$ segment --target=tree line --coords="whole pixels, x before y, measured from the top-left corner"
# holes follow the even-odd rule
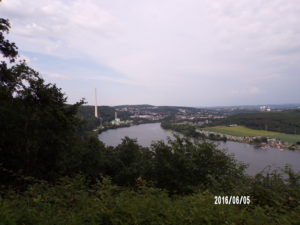
[[[209,126],[224,125],[237,124],[245,126],[249,128],[261,130],[266,130],[273,131],[290,134],[300,134],[300,109],[294,109],[292,110],[286,110],[279,112],[270,112],[248,113],[244,113],[228,116],[227,118],[213,121]]]

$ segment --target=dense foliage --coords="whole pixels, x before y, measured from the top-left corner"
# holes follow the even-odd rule
[[[196,128],[197,127],[186,124],[178,124],[168,121],[164,121],[161,123],[161,127],[168,130],[172,130],[183,134],[184,135],[188,137],[192,137],[194,138],[201,137],[201,134],[197,132],[196,133]]]
[[[235,161],[233,157],[229,156],[224,152],[216,149],[215,145],[207,143],[195,144],[187,139],[176,137],[175,141],[170,139],[168,144],[161,142],[157,142],[152,145],[150,149],[141,147],[133,140],[125,138],[122,144],[109,150],[108,155],[113,160],[109,162],[110,172],[106,174],[112,177],[113,182],[120,185],[135,185],[136,179],[141,178],[150,181],[157,187],[165,189],[172,193],[182,194],[187,193],[191,193],[197,190],[205,190],[213,186],[216,190],[220,191],[233,190],[237,188],[241,181],[245,178],[244,173],[245,166]],[[238,182],[235,182],[235,177]]]
[[[270,112],[248,113],[243,113],[235,115],[230,116],[224,119],[215,121],[216,122],[211,123],[211,126],[237,124],[245,126],[249,128],[261,130],[266,130],[279,132],[283,133],[294,134],[300,134],[300,112],[299,108],[294,110],[287,110],[280,112]]]
[[[65,224],[79,225],[83,224],[92,225],[100,224],[111,225],[134,225],[147,224],[151,225],[164,224],[177,225],[213,224],[217,225],[222,224],[244,224],[242,225],[264,224],[268,225],[275,224],[279,225],[288,224],[299,224],[300,218],[300,207],[296,207],[291,210],[279,202],[276,202],[277,207],[270,207],[263,204],[249,205],[214,205],[214,197],[211,193],[207,192],[184,196],[170,196],[164,191],[156,188],[150,187],[143,180],[139,180],[139,184],[135,190],[113,185],[106,179],[91,186],[87,186],[85,181],[82,177],[78,176],[72,179],[68,178],[61,179],[56,185],[50,185],[46,183],[31,185],[25,193],[19,194],[12,191],[7,193],[4,198],[0,198],[0,224],[37,224],[42,225]],[[268,198],[276,196],[281,194],[267,186],[268,182],[257,179],[255,185],[257,192],[261,192],[261,196],[266,193]]]
[[[276,171],[258,175],[253,178],[244,174],[245,166],[223,151],[217,149],[215,145],[208,143],[194,143],[186,138],[175,137],[167,143],[157,142],[146,148],[139,145],[136,140],[124,138],[122,143],[115,147],[107,147],[94,136],[86,135],[82,128],[82,122],[78,117],[79,107],[83,102],[72,105],[66,104],[66,98],[60,89],[54,85],[45,83],[38,73],[32,69],[24,62],[18,60],[16,46],[5,39],[4,35],[9,29],[9,21],[0,19],[0,51],[3,57],[7,59],[0,62],[0,203],[0,224],[258,224],[300,224],[300,176],[287,168],[284,175]],[[251,196],[251,204],[247,206],[241,205],[214,205],[214,195],[242,195]],[[187,130],[187,134],[193,135],[196,130]]]
[[[77,129],[80,123],[79,119],[76,117],[77,109],[82,102],[72,105],[66,105],[66,98],[59,88],[52,84],[46,84],[36,71],[27,66],[24,61],[18,61],[17,54],[17,49],[14,44],[2,39],[2,42],[0,50],[4,57],[11,59],[9,63],[3,60],[0,64],[0,96],[1,100],[0,109],[0,165],[12,173],[17,173],[28,176],[32,176],[45,179],[52,179],[60,169],[60,160],[62,160],[66,152],[71,151],[76,143],[78,139]],[[0,20],[0,37],[3,38],[3,32],[8,32],[9,24],[7,20]],[[6,179],[6,175],[2,175],[0,179]],[[5,47],[2,45],[11,45]]]
[[[207,135],[207,136],[196,131],[196,126],[182,123],[176,123],[169,121],[164,121],[161,123],[161,127],[164,129],[171,130],[179,133],[182,134],[187,137],[201,139],[208,139],[218,141],[227,141],[227,138],[218,134],[211,134]]]

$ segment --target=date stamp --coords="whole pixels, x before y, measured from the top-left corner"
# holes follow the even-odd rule
[[[228,204],[243,205],[249,205],[251,202],[250,196],[214,196],[214,204],[219,205],[225,204],[230,205]]]

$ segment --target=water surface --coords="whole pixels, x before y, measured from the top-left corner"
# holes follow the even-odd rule
[[[248,174],[253,175],[259,172],[269,165],[273,167],[282,167],[286,164],[288,164],[296,171],[300,171],[300,151],[289,151],[291,150],[280,151],[279,149],[271,148],[267,149],[257,148],[255,146],[243,143],[228,141],[226,143],[222,142],[216,142],[220,148],[225,149],[230,153],[234,154],[236,159],[242,162],[249,164],[247,171]],[[151,124],[145,124],[122,128],[115,129],[111,130],[107,130],[99,135],[99,139],[105,143],[106,145],[115,146],[121,143],[121,139],[127,136],[131,138],[136,138],[139,144],[147,147],[154,141],[162,140],[167,141],[168,136],[173,136],[173,132],[166,130],[162,129],[159,123],[153,123]]]

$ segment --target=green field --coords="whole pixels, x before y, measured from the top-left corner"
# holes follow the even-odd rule
[[[275,135],[271,137],[276,138],[282,140],[291,144],[293,144],[297,142],[300,142],[300,135],[296,135],[288,134],[279,133],[278,135]]]
[[[241,137],[246,136],[262,136],[267,137],[280,139],[284,141],[292,144],[298,141],[300,141],[300,135],[286,134],[277,132],[260,130],[251,129],[243,126],[236,126],[232,127],[226,126],[216,126],[214,127],[209,127],[203,128],[203,130],[220,133]]]

